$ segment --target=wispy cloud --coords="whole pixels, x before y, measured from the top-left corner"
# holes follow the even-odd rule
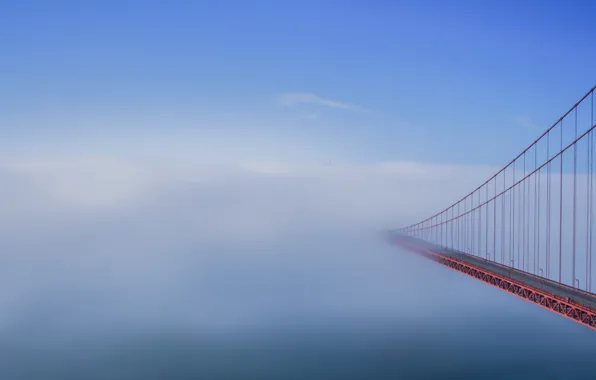
[[[540,128],[542,127],[535,123],[533,119],[529,116],[525,115],[518,115],[513,118],[514,122],[523,127],[533,129],[542,129]]]
[[[278,103],[287,106],[293,106],[301,104],[307,104],[323,106],[345,110],[358,111],[368,111],[368,110],[357,105],[321,97],[313,93],[294,93],[291,92],[287,93],[278,94],[277,99]]]

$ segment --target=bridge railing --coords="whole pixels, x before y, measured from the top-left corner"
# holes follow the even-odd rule
[[[594,166],[595,86],[538,138],[504,167],[467,195],[443,210],[420,222],[397,231],[452,249],[480,257],[565,284],[592,293],[595,271],[593,257],[596,224],[594,220]]]

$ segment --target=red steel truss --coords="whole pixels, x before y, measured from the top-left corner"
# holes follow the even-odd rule
[[[596,310],[577,303],[567,297],[562,297],[523,283],[508,277],[454,258],[434,250],[419,247],[402,242],[396,238],[395,244],[410,251],[474,278],[484,282],[532,303],[596,330]]]
[[[594,258],[596,227],[594,201],[596,197],[595,175],[596,171],[595,139],[596,129],[595,85],[550,127],[525,149],[506,165],[474,190],[441,211],[417,223],[392,231],[395,235],[408,236],[426,242],[437,249],[425,250],[424,255],[442,264],[495,286],[594,329],[594,301],[582,306],[574,301],[584,296],[596,301],[596,264]],[[473,264],[477,257],[504,268],[533,276],[525,283],[498,274]],[[549,288],[562,293],[554,294],[532,287],[534,278],[558,286]],[[461,261],[455,256],[443,253],[458,252],[468,255],[470,262]],[[568,294],[582,296],[565,299]]]

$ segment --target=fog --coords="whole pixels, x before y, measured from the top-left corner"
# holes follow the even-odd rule
[[[118,329],[176,329],[213,332],[295,321],[307,323],[329,320],[336,323],[353,318],[392,318],[396,315],[414,316],[421,311],[400,304],[411,301],[421,307],[431,307],[423,288],[415,294],[401,290],[422,275],[421,261],[398,252],[379,237],[378,231],[412,222],[453,199],[489,173],[491,168],[439,166],[404,163],[334,166],[245,164],[218,166],[214,164],[181,165],[111,157],[74,157],[67,159],[3,160],[0,173],[3,207],[0,229],[2,256],[0,302],[2,310],[1,330],[4,335],[27,332],[30,336],[91,334]]]
[[[528,361],[518,354],[550,349],[543,331],[557,325],[547,339],[573,337],[569,345],[558,345],[552,356],[562,358],[592,350],[585,328],[488,286],[388,244],[378,232],[414,222],[454,200],[488,176],[494,168],[423,165],[412,163],[331,166],[240,163],[233,165],[159,162],[119,157],[73,157],[68,159],[4,160],[0,166],[3,212],[0,225],[0,297],[1,377],[14,379],[81,378],[247,378],[326,377],[325,372],[367,379],[375,370],[443,374],[466,370],[468,357],[505,372]],[[263,339],[286,343],[259,345]],[[517,349],[506,350],[513,340]]]

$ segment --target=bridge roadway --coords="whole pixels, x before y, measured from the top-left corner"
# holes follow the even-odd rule
[[[487,270],[502,276],[505,276],[531,286],[545,291],[563,298],[567,297],[577,303],[596,309],[596,296],[578,289],[541,277],[507,266],[472,255],[430,244],[421,240],[410,237],[411,241],[435,252],[442,254]]]

